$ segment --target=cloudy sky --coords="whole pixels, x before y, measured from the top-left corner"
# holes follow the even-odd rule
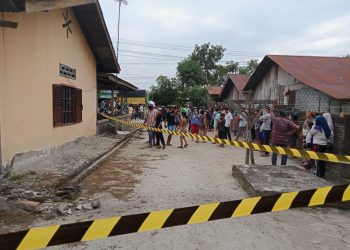
[[[120,77],[136,85],[141,89],[147,89],[154,84],[156,77],[160,75],[175,76],[177,63],[190,54],[196,44],[208,42],[215,45],[223,45],[227,50],[223,62],[230,60],[238,61],[242,64],[252,58],[262,59],[265,54],[273,54],[344,56],[350,53],[350,1],[345,0],[217,0],[128,0],[128,6],[122,6],[121,13],[119,60],[122,69]],[[116,48],[117,34],[118,4],[113,0],[100,0],[109,31]]]

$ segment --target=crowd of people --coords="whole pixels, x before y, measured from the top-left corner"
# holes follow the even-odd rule
[[[116,116],[125,115],[129,115],[131,120],[144,119],[144,114],[146,110],[146,107],[142,104],[134,105],[136,104],[127,104],[129,103],[122,104],[112,99],[101,99],[99,103],[98,108],[99,112],[105,113],[109,115],[118,115]]]
[[[191,107],[185,104],[181,107],[175,106],[168,106],[164,107],[156,106],[154,102],[150,101],[145,109],[144,117],[146,126],[175,131],[188,132],[197,135],[206,136],[208,132],[213,131],[216,138],[232,140],[233,136],[238,140],[247,136],[247,131],[251,132],[252,141],[258,143],[266,145],[304,149],[312,150],[316,152],[330,152],[332,143],[334,142],[334,131],[332,119],[329,113],[321,114],[313,112],[307,112],[305,121],[301,127],[298,113],[293,113],[287,117],[287,112],[281,111],[274,112],[275,106],[270,107],[260,108],[255,113],[257,118],[255,124],[250,131],[247,127],[248,125],[246,112],[242,110],[239,112],[232,112],[227,107],[222,110],[203,107]],[[149,138],[148,143],[150,148],[154,146],[158,148],[165,148],[172,145],[173,136],[170,133],[165,140],[163,133],[148,130]],[[306,169],[314,169],[317,176],[323,178],[325,175],[325,161],[306,160],[301,163]],[[187,148],[189,144],[184,136],[180,136],[180,144],[179,148]],[[272,153],[271,158],[272,165],[277,165],[278,153]],[[287,165],[287,155],[281,155],[280,165]],[[262,152],[261,157],[270,157],[269,152]],[[195,143],[199,143],[199,139],[195,139]],[[224,147],[224,144],[220,144],[219,147]]]

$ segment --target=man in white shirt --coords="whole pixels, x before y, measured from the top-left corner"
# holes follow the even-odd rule
[[[244,134],[245,136],[246,134],[247,120],[245,115],[242,113],[243,114],[239,114],[239,126],[236,139],[238,141],[240,136]]]
[[[229,112],[228,108],[225,108],[225,125],[226,135],[229,140],[232,140],[231,136],[231,132],[230,132],[232,127],[233,121],[233,117],[231,113],[232,112]]]
[[[261,144],[268,145],[269,145],[270,141],[271,129],[271,124],[272,118],[270,112],[270,108],[268,107],[264,112],[262,116],[259,119],[259,121],[262,121],[261,130],[263,133],[263,143]],[[269,152],[264,152],[261,156],[265,157],[268,156],[269,156]]]

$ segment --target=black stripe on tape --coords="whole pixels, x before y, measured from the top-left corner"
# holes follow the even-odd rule
[[[183,225],[187,224],[190,219],[195,212],[198,208],[198,206],[191,206],[193,207],[180,208],[174,209],[170,215],[165,222],[163,226],[164,228],[169,227]]]
[[[312,197],[314,194],[316,190],[317,189],[312,189],[314,190],[299,191],[292,203],[290,207],[291,208],[307,207],[310,202]]]
[[[350,184],[345,184],[347,185],[336,186],[332,187],[332,188],[329,192],[325,200],[325,203],[332,203],[342,201],[342,198],[345,191],[349,185]]]
[[[136,232],[137,232],[143,223],[150,213],[141,213],[143,214],[138,214],[132,215],[122,216],[115,226],[114,227],[109,235],[110,236],[120,235],[125,234]]]
[[[56,232],[49,242],[47,246],[51,246],[70,243],[77,242],[81,241],[82,237],[84,236],[86,232],[93,222],[94,221],[88,221],[84,222],[76,223],[61,225]]]
[[[17,248],[22,240],[25,236],[29,230],[25,230],[25,231],[16,232],[3,235],[0,235],[0,240],[1,244],[0,249],[7,250],[12,250]]]
[[[277,195],[262,197],[261,198],[256,205],[253,210],[251,214],[255,214],[267,212],[271,212],[278,199],[280,198],[281,194],[277,194]]]
[[[238,206],[240,204],[241,200],[235,200],[237,201],[233,201],[221,202],[218,206],[214,211],[211,216],[210,215],[209,221],[223,219],[232,217],[233,214],[235,210]]]

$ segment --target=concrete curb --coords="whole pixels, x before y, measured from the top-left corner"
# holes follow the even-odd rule
[[[76,185],[96,168],[100,162],[101,162],[114,152],[119,149],[124,145],[137,133],[142,129],[136,129],[127,135],[120,141],[113,146],[110,150],[106,151],[100,155],[95,158],[90,160],[86,163],[82,165],[78,168],[72,173],[68,176],[58,181],[54,186],[58,189],[63,188],[62,186],[72,186]]]

